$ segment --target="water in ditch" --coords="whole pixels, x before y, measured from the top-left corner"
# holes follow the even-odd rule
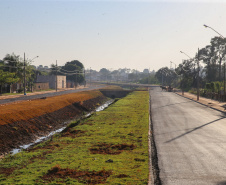
[[[18,153],[24,149],[26,149],[37,143],[41,142],[49,138],[55,134],[58,133],[62,132],[66,127],[67,126],[65,126],[61,128],[53,131],[48,134],[48,135],[41,137],[40,137],[36,140],[35,141],[25,145],[21,145],[19,148],[13,149],[11,152],[10,150],[10,154],[15,155],[17,153]],[[94,112],[98,112],[103,110],[108,107],[108,106],[114,102],[115,101],[111,99],[100,106],[96,108]],[[89,117],[93,113],[88,113],[83,117],[85,118]],[[65,123],[67,123],[66,121]]]

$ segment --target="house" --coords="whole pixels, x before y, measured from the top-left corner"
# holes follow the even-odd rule
[[[42,75],[38,75],[37,78],[36,82],[39,83],[44,83],[48,82],[49,84],[49,88],[52,89],[56,89],[56,84],[57,86],[57,88],[66,88],[66,76],[60,75],[50,75],[46,76]],[[57,79],[57,84],[56,82]]]

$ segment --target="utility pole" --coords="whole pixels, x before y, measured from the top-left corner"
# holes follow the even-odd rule
[[[25,64],[25,51],[24,53],[24,95],[26,95],[26,77]]]
[[[86,79],[85,74],[85,67],[84,69],[84,88],[86,85],[86,80],[85,77]]]
[[[225,97],[225,62],[224,65],[224,96],[223,101],[225,101],[226,100]]]
[[[56,93],[57,91],[57,74],[58,70],[57,65],[57,59],[56,62]]]
[[[77,88],[78,84],[77,80],[78,82],[77,77],[78,72],[77,70],[75,74],[76,80],[76,84],[75,88]]]
[[[148,86],[149,84],[149,73],[150,67],[148,70]]]
[[[90,87],[91,85],[91,66],[90,68]]]
[[[199,64],[199,49],[198,47],[198,52],[197,57],[198,61],[197,62],[198,68],[197,72],[198,70],[197,75],[197,101],[199,101],[199,94],[200,96],[199,87],[199,73],[200,69]]]

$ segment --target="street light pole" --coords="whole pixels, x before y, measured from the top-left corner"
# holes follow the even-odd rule
[[[203,26],[207,28],[209,28],[213,30],[215,32],[223,39],[225,39],[225,37],[221,34],[211,27],[204,24]],[[224,65],[224,100],[222,101],[225,101],[225,62]],[[219,77],[221,77],[221,74],[219,74]]]
[[[86,85],[86,78],[85,71],[85,67],[84,69],[84,88]]]
[[[198,67],[197,78],[197,101],[199,101],[200,92],[199,89],[199,73],[200,69],[199,64],[199,49],[198,47],[198,52],[197,57],[198,61],[197,62]]]
[[[224,36],[222,35],[214,29],[211,27],[204,24],[203,26],[206,28],[210,28],[211,29],[219,35],[220,35],[221,38],[224,39]]]
[[[225,97],[225,62],[224,65],[224,96],[223,101],[225,101],[226,100]]]
[[[200,96],[199,87],[199,69],[200,71],[199,66],[199,49],[198,47],[198,49],[197,60],[198,58],[197,62],[198,68],[197,72],[198,70],[197,75],[197,101],[199,101],[199,94]],[[192,60],[195,60],[193,59],[188,55],[182,51],[179,51],[184,54],[189,58]]]
[[[58,81],[57,76],[57,71],[58,73],[57,64],[57,59],[56,61],[56,93],[57,91],[57,83],[58,85],[57,79]]]
[[[24,95],[26,95],[26,77],[25,64],[25,51],[24,53]]]
[[[182,51],[179,51],[184,54],[189,58],[192,59],[191,57]]]

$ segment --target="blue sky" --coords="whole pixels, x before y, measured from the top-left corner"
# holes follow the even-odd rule
[[[86,67],[98,70],[104,67],[110,69],[126,68],[137,69],[141,71],[145,68],[157,70],[162,67],[169,66],[171,61],[177,64],[181,63],[187,57],[179,52],[181,50],[193,57],[199,48],[204,47],[209,44],[211,38],[218,35],[210,29],[203,27],[203,24],[207,24],[222,34],[226,36],[226,1],[207,1],[203,0],[191,1],[154,1],[150,0],[143,1],[129,0],[125,1],[119,0],[107,0],[103,1],[91,0],[83,1],[71,0],[0,0],[0,21],[1,25],[0,38],[0,60],[8,53],[14,53],[21,56],[26,52],[26,58],[33,58],[38,55],[40,57],[35,59],[33,65],[47,65],[49,66],[57,60],[59,65],[63,65],[67,62],[75,59],[81,61]]]

